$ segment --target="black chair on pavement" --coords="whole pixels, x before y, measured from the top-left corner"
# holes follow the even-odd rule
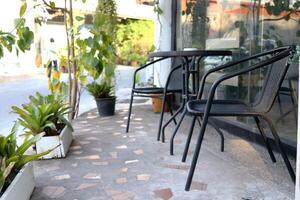
[[[192,100],[187,103],[187,112],[193,116],[194,118],[199,117],[203,118],[194,153],[185,188],[186,191],[190,190],[191,185],[199,154],[209,117],[225,117],[229,116],[250,117],[254,118],[270,156],[273,162],[276,162],[276,160],[261,122],[264,120],[268,125],[274,138],[275,143],[278,148],[290,175],[291,179],[295,182],[295,173],[286,154],[280,139],[271,120],[267,115],[273,105],[279,90],[284,79],[290,64],[288,60],[295,51],[295,46],[286,46],[251,56],[238,61],[233,62],[211,69],[203,76],[198,93],[197,100]],[[254,103],[248,104],[241,101],[218,100],[214,100],[215,93],[217,88],[222,82],[234,77],[263,68],[267,69],[267,74],[262,87],[259,97]],[[232,72],[225,73],[220,77],[216,79],[210,89],[207,100],[201,100],[206,79],[211,73],[236,66],[238,65],[243,66],[239,69],[233,68]],[[187,154],[192,135],[192,131],[189,132],[187,140],[184,154]]]
[[[181,93],[183,89],[174,88],[176,89],[169,88],[169,83],[171,79],[171,78],[174,74],[174,72],[181,68],[182,68],[183,63],[180,64],[172,68],[170,71],[165,84],[165,87],[137,87],[136,85],[137,73],[142,70],[150,66],[153,66],[154,64],[170,58],[171,57],[164,57],[162,58],[154,59],[148,63],[136,69],[134,73],[132,90],[131,95],[129,109],[127,123],[126,129],[126,133],[128,133],[130,125],[131,115],[132,111],[132,107],[134,96],[145,97],[152,97],[153,94],[161,94],[163,100],[162,104],[161,117],[161,121],[163,120],[164,110],[166,104],[168,105],[171,116],[173,115],[172,106],[172,102],[167,99],[169,98],[166,98],[167,94],[172,93]],[[173,120],[176,125],[176,119],[174,118]],[[162,122],[158,123],[161,124]]]

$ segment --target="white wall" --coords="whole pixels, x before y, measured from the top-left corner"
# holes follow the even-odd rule
[[[160,6],[163,11],[163,14],[159,16],[159,20],[157,16],[156,15],[155,26],[155,46],[158,52],[159,51],[170,51],[171,49],[171,23],[172,17],[171,10],[172,0],[163,0],[165,1],[160,1]],[[164,86],[169,72],[170,70],[170,64],[171,64],[170,60],[166,60],[155,65],[154,76],[154,83],[159,86]]]
[[[297,133],[297,153],[296,170],[296,194],[295,198],[296,200],[300,200],[300,131],[299,127],[300,121],[299,117],[298,118],[298,122]],[[299,113],[300,115],[299,107],[298,110],[298,116],[299,116],[300,116]],[[299,83],[298,88],[300,88],[300,81],[297,82]],[[299,90],[298,92],[298,100],[299,98]]]

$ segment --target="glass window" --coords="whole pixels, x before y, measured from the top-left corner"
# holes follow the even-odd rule
[[[230,60],[238,59],[277,47],[285,45],[298,44],[300,41],[300,18],[297,14],[299,10],[300,3],[296,1],[285,0],[281,1],[249,0],[182,0],[178,2],[177,47],[180,51],[185,48],[210,49],[231,49],[234,55],[231,57],[215,57],[207,58],[203,61],[204,71],[210,68],[226,62]],[[296,98],[298,81],[298,64],[294,64],[290,68],[285,80],[270,114],[280,133],[284,140],[296,145],[296,126],[297,112],[296,108],[297,102]],[[259,94],[262,83],[266,75],[266,70],[263,69],[247,74],[231,80],[224,84],[218,92],[218,98],[233,99],[239,99],[249,103],[254,102]],[[253,119],[237,118],[239,122],[253,125]]]

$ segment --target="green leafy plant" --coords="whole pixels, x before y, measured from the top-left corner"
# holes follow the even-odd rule
[[[26,13],[27,9],[27,5],[26,1],[23,1],[22,5],[19,11],[19,18],[15,19],[14,23],[14,27],[12,31],[7,32],[0,29],[0,58],[4,56],[4,49],[7,49],[10,53],[14,48],[15,50],[18,55],[19,51],[25,52],[25,51],[30,49],[30,47],[34,40],[34,35],[32,31],[26,25],[26,21],[24,17]]]
[[[95,81],[91,83],[86,85],[86,87],[89,93],[97,99],[98,98],[107,98],[113,96],[111,95],[112,93],[113,87],[108,83],[106,82],[98,83]]]
[[[12,108],[13,112],[18,114],[19,116],[18,120],[21,125],[27,130],[27,134],[31,134],[36,135],[42,132],[46,132],[46,136],[53,135],[58,135],[65,125],[67,125],[72,128],[72,126],[66,118],[67,113],[68,114],[70,109],[68,105],[64,101],[63,97],[60,95],[49,94],[51,95],[44,96],[37,92],[35,96],[29,96],[30,103],[23,104],[21,108],[14,106]]]
[[[93,24],[89,25],[83,25],[79,27],[79,32],[78,36],[76,40],[77,54],[78,69],[79,71],[78,75],[81,76],[79,79],[83,83],[85,83],[86,78],[83,76],[86,72],[88,76],[92,76],[93,80],[97,80],[100,76],[108,82],[112,82],[114,76],[115,66],[115,42],[117,26],[116,25],[117,21],[116,4],[114,0],[102,0],[98,1],[98,5],[95,12]],[[85,38],[80,37],[80,31],[84,29],[87,30],[90,36]]]
[[[27,151],[35,145],[37,141],[38,141],[43,137],[45,133],[41,133],[31,137],[32,138],[26,137],[20,146],[17,145],[17,139],[16,135],[18,128],[18,123],[15,123],[10,133],[6,136],[0,135],[0,192],[10,184],[16,175],[19,171],[24,165],[41,157],[48,154],[56,148],[50,149],[44,152],[37,154],[27,154]]]
[[[145,64],[148,58],[148,53],[154,50],[154,22],[147,20],[142,20],[122,19],[118,25],[117,38],[117,63],[125,65],[140,65]]]

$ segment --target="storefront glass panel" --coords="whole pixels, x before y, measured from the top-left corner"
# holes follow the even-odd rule
[[[178,1],[177,24],[177,49],[180,50],[187,48],[206,49],[228,49],[232,50],[234,55],[231,57],[222,57],[206,58],[202,64],[202,68],[203,72],[210,68],[221,64],[231,60],[235,60],[280,46],[300,43],[300,14],[298,17],[300,3],[296,1],[291,1],[285,0],[281,1],[245,0],[183,0]],[[283,86],[270,113],[270,116],[276,124],[278,130],[283,140],[294,145],[296,144],[296,129],[297,111],[296,107],[297,103],[297,99],[293,98],[293,91],[297,92],[298,78],[298,70],[299,64],[293,64],[290,69],[283,84]],[[259,95],[262,83],[266,75],[266,70],[261,69],[229,81],[219,89],[217,98],[234,99],[239,99],[251,104]],[[235,118],[234,120],[247,125],[251,128],[254,128],[253,120],[249,118]]]

